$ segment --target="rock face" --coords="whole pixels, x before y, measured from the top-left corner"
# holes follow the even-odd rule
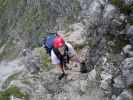
[[[18,56],[19,60],[21,63],[14,65],[16,66],[20,65],[25,67],[19,70],[22,71],[14,77],[16,78],[10,79],[9,78],[8,74],[3,81],[0,81],[0,85],[4,87],[3,90],[13,85],[15,85],[25,92],[29,94],[30,100],[38,100],[42,99],[51,100],[113,100],[133,100],[133,16],[133,10],[132,6],[133,2],[132,0],[51,0],[53,1],[45,0],[18,0],[20,1],[13,0],[12,3],[7,0],[4,0],[8,2],[0,1],[0,7],[3,9],[0,9],[0,22],[1,20],[0,29],[0,52],[1,60],[8,58],[8,52],[14,57]],[[78,54],[81,60],[85,61],[85,66],[89,72],[84,74],[79,73],[80,67],[79,65],[70,63],[69,66],[71,70],[66,70],[68,75],[59,81],[58,78],[59,73],[57,69],[53,67],[47,71],[43,70],[42,66],[47,68],[51,66],[48,61],[50,60],[46,58],[45,52],[38,54],[35,49],[40,46],[40,41],[47,31],[56,31],[60,33],[68,41],[70,41],[78,52]],[[23,55],[26,57],[22,57],[20,52],[26,47],[26,53],[24,50]],[[14,71],[10,71],[10,75],[14,73]],[[14,70],[18,70],[15,66]]]
[[[78,100],[93,100],[101,100],[103,99],[101,95],[103,93],[100,89],[96,88],[97,84],[92,84],[91,81],[93,81],[88,79],[89,76],[86,74],[81,74],[76,70],[80,69],[77,67],[76,68],[72,68],[72,70],[70,70],[66,71],[68,75],[68,76],[63,79],[59,81],[58,78],[59,73],[57,73],[56,69],[53,69],[48,72],[43,72],[38,75],[32,74],[34,75],[27,74],[27,72],[23,72],[23,73],[18,75],[16,80],[12,81],[10,84],[10,85],[14,85],[18,87],[23,91],[26,91],[26,93],[30,94],[30,100],[37,100],[41,99],[52,100],[74,100],[75,98]],[[27,81],[30,83],[25,83]],[[25,80],[25,82],[21,81],[24,80]]]
[[[71,24],[70,29],[71,31],[65,34],[64,36],[66,41],[73,43],[75,45],[80,45],[85,44],[85,37],[83,36],[85,32],[84,30],[85,26],[81,23],[76,23],[72,25]]]
[[[82,17],[85,18],[81,21],[83,22],[85,26],[84,31],[85,29],[86,38],[89,45],[88,53],[86,53],[87,63],[86,64],[89,68],[93,67],[96,72],[96,76],[99,81],[101,82],[99,86],[104,91],[105,95],[106,96],[112,100],[118,99],[124,99],[124,97],[122,98],[120,94],[125,91],[126,88],[128,91],[131,89],[133,84],[132,79],[133,73],[128,70],[128,66],[127,63],[132,66],[131,64],[132,64],[129,59],[132,59],[132,25],[128,22],[129,18],[132,14],[132,12],[126,13],[128,12],[122,11],[126,8],[120,8],[121,10],[120,12],[117,8],[121,7],[113,1],[106,1],[102,0],[98,1],[96,0],[92,1],[88,1],[82,0],[81,5],[82,3]],[[126,98],[126,100],[132,100],[131,92],[129,92],[125,93],[129,93],[129,97]],[[130,10],[130,5],[131,4],[127,3],[123,6],[129,6],[128,10]],[[124,2],[120,0],[116,3]],[[132,0],[128,1],[131,2],[132,4]],[[86,7],[87,3],[89,3],[88,6],[87,5]],[[123,1],[126,2],[128,2],[127,1]]]
[[[132,66],[133,63],[132,62],[133,58],[131,57],[132,58],[128,58],[123,61],[121,67],[122,77],[125,84],[125,87],[131,86],[133,82],[133,74],[132,76],[133,72],[132,74],[133,68],[133,64]]]
[[[86,33],[86,34],[89,46],[90,46],[89,51],[88,60],[86,60],[90,63],[86,64],[89,68],[93,66],[93,67],[97,74],[96,75],[97,79],[101,82],[99,86],[104,92],[106,97],[107,97],[111,100],[131,100],[133,99],[132,94],[132,85],[133,87],[132,77],[133,75],[131,66],[132,66],[131,60],[132,58],[132,24],[131,26],[129,22],[128,24],[128,19],[132,12],[128,13],[128,15],[127,16],[125,11],[121,12],[123,8],[119,8],[121,9],[120,13],[117,7],[120,7],[112,1],[113,5],[108,2],[109,1],[99,0],[103,2],[104,3],[98,2],[94,4],[97,4],[97,7],[94,7],[97,12],[93,12],[92,14],[87,16],[85,14],[84,17],[88,17],[88,20],[87,18],[82,21],[85,23],[86,29],[85,27]],[[97,8],[101,6],[100,10]],[[128,3],[124,5],[130,5]],[[130,94],[127,96],[128,92]],[[129,0],[131,3],[132,1]],[[92,1],[95,2],[97,1]],[[88,9],[90,8],[85,8]]]
[[[21,72],[24,68],[24,65],[21,65],[20,59],[15,59],[17,60],[14,60],[11,62],[4,61],[0,63],[0,70],[1,68],[0,75],[0,81],[1,79],[0,84],[0,89],[4,88],[8,86],[8,83],[6,83],[6,80],[11,76]],[[10,79],[9,80],[10,82]]]

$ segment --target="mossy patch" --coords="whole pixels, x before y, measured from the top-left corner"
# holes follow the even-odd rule
[[[5,90],[0,92],[0,100],[10,100],[10,96],[14,96],[20,98],[22,98],[24,100],[29,100],[29,95],[28,94],[21,91],[20,90],[19,88],[15,86],[13,86],[9,87],[9,88]]]
[[[28,85],[32,84],[31,83],[28,79],[24,79],[23,81],[22,79],[22,83]]]
[[[109,46],[112,48],[113,53],[120,53],[122,49],[127,43],[127,41],[115,40],[113,45]]]
[[[132,84],[128,86],[128,89],[131,89],[133,93],[133,84]]]
[[[79,51],[85,47],[89,47],[90,46],[86,43],[82,43],[84,44],[80,44],[74,45],[74,49],[78,52],[81,52]]]
[[[54,67],[52,66],[50,57],[46,52],[44,48],[36,48],[40,56],[41,64],[42,69],[44,69],[46,71],[50,70],[50,69]]]
[[[42,10],[41,9],[33,8],[27,8],[24,14],[23,19],[23,23],[22,21],[23,25],[24,31],[28,32],[32,32],[36,26],[41,27],[39,26],[43,23],[41,22],[47,23],[48,19],[48,13],[47,8]]]
[[[13,74],[7,78],[2,86],[3,90],[4,89],[9,85],[11,81],[16,79],[18,74],[20,73],[15,73]]]
[[[112,0],[111,3],[118,7],[122,13],[129,14],[133,11],[133,6],[131,5],[127,5],[121,0]]]
[[[48,33],[43,32],[40,32],[36,33],[38,37],[43,37]]]
[[[8,0],[0,0],[0,17],[1,17],[3,12],[4,12],[7,5]]]
[[[4,50],[0,55],[0,60],[3,59],[10,59],[8,60],[13,59],[17,56],[17,51],[15,47],[16,44],[12,42],[14,41],[11,40],[9,40],[5,42],[5,45]]]
[[[74,6],[74,13],[77,17],[79,15],[81,8],[80,6],[80,2],[78,0],[74,0],[73,4]]]
[[[96,45],[97,45],[95,41],[89,41],[88,44],[89,47],[92,48],[96,47]]]
[[[125,36],[124,35],[118,36],[116,36],[110,33],[109,33],[105,35],[106,40],[108,41],[107,44],[107,49],[109,52],[116,53],[120,53],[123,47],[127,44],[128,44],[129,41],[125,39]]]
[[[127,22],[130,24],[128,25],[133,25],[133,18],[129,17],[128,16]]]

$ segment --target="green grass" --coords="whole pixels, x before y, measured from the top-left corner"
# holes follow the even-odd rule
[[[1,91],[0,94],[0,100],[10,100],[10,96],[14,96],[22,99],[23,97],[23,100],[29,100],[29,95],[26,93],[21,92],[19,88],[15,86],[12,86],[10,87],[4,91]]]

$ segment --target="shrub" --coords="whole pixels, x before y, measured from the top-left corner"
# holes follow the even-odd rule
[[[10,96],[14,96],[19,98],[23,98],[25,100],[29,100],[29,95],[26,93],[21,92],[19,88],[15,86],[12,86],[10,87],[4,91],[1,91],[0,94],[0,100],[9,100],[10,98]]]

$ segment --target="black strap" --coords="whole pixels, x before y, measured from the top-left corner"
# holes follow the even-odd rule
[[[53,50],[59,60],[60,60],[61,64],[64,64],[69,63],[69,58],[68,51],[68,47],[65,43],[65,46],[64,55],[61,54],[57,48],[53,48]]]

